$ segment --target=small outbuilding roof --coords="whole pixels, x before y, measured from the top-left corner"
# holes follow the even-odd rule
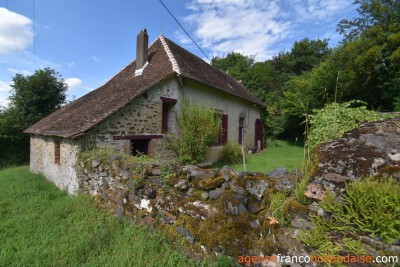
[[[24,133],[73,138],[84,134],[119,110],[128,105],[131,101],[145,93],[149,89],[172,76],[176,75],[195,80],[215,88],[215,90],[220,90],[259,105],[264,105],[264,103],[253,95],[241,84],[227,74],[215,68],[201,59],[173,42],[162,35],[160,35],[148,49],[148,63],[143,70],[142,74],[135,76],[136,60],[133,61],[102,86],[61,108],[33,125],[24,131]]]

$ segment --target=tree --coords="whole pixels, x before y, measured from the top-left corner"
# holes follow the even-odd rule
[[[59,73],[54,70],[49,68],[36,70],[34,74],[29,76],[25,76],[21,74],[16,74],[13,78],[12,90],[10,98],[10,106],[14,107],[24,114],[27,118],[27,124],[38,122],[37,121],[58,109],[65,103],[66,97],[67,86],[64,82]]]
[[[9,97],[10,103],[9,107],[0,111],[0,168],[12,164],[18,164],[22,162],[26,162],[29,158],[29,136],[23,133],[26,128],[53,112],[62,106],[65,102],[67,86],[59,74],[55,71],[47,68],[35,71],[34,75],[26,76],[17,73],[13,79],[11,96]]]

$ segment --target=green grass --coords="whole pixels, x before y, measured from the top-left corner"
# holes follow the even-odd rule
[[[292,143],[286,141],[276,140],[273,145],[256,154],[249,155],[246,163],[246,167],[247,171],[269,172],[278,167],[286,167],[290,171],[295,169],[301,166],[303,159],[304,153],[303,146],[299,145],[296,146]],[[238,171],[243,171],[243,163],[231,166]]]
[[[0,170],[0,266],[192,266],[196,264],[169,246],[159,234],[148,232],[145,228],[132,224],[128,220],[106,215],[96,209],[94,204],[88,196],[80,196],[72,197],[59,190],[51,183],[45,180],[43,176],[29,173],[28,167],[24,166]]]

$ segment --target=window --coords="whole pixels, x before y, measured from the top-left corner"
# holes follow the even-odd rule
[[[60,140],[55,140],[54,143],[54,163],[56,164],[60,164],[61,154],[61,147]]]
[[[137,156],[141,154],[148,155],[149,145],[150,139],[137,139],[135,140],[131,140],[131,151],[133,156]]]
[[[219,110],[215,110],[215,120],[220,120],[221,122],[221,132],[214,144],[216,146],[224,145],[227,143],[228,119],[228,115],[224,114],[221,113],[223,112]]]
[[[162,103],[162,128],[161,126],[162,133],[167,133],[170,126],[169,123],[169,119],[173,106],[178,102],[176,101],[178,100],[169,98],[163,97],[161,97]]]
[[[239,134],[238,141],[241,146],[243,143],[243,138],[244,122],[245,118],[244,117],[240,117],[239,120]]]

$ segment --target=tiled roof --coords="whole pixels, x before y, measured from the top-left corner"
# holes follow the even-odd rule
[[[113,114],[127,105],[133,100],[164,80],[174,75],[180,75],[184,77],[198,81],[216,88],[216,90],[221,90],[260,105],[264,104],[244,88],[244,86],[237,82],[231,77],[225,73],[218,70],[165,37],[161,35],[149,48],[148,64],[140,76],[135,76],[136,61],[133,61],[102,86],[67,105],[61,108],[25,130],[25,133],[45,135],[73,138],[82,135],[101,122],[105,120]]]

